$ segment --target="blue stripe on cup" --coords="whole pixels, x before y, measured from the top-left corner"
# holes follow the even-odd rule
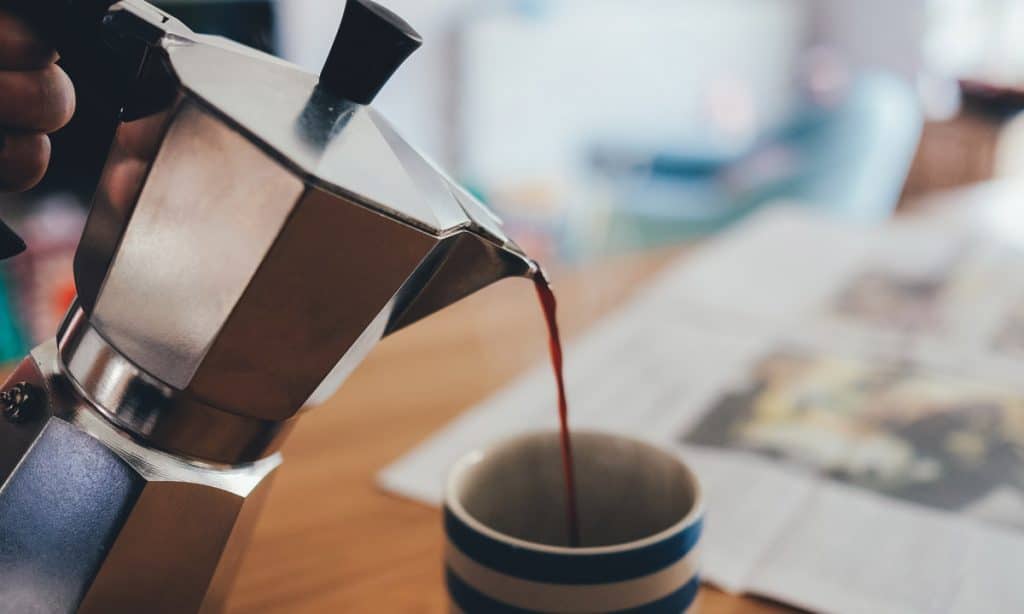
[[[449,594],[456,605],[466,614],[543,614],[538,611],[518,608],[493,599],[481,593],[462,581],[452,570],[446,568],[446,581]],[[695,576],[678,590],[663,598],[637,607],[610,613],[608,614],[678,614],[685,611],[695,601],[700,585],[699,578]]]
[[[562,584],[601,584],[635,579],[657,572],[681,560],[696,546],[702,530],[703,520],[699,520],[681,532],[649,545],[633,550],[595,554],[588,554],[584,551],[571,554],[531,551],[481,535],[461,521],[455,514],[445,507],[444,522],[448,539],[464,553],[475,561],[492,569],[510,576],[533,581]]]

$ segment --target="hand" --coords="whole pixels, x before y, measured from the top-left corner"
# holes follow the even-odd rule
[[[61,68],[56,65],[57,53],[24,22],[0,10],[0,191],[25,191],[36,185],[42,178],[49,164],[50,144],[48,135],[67,124],[74,113],[75,95],[71,81]]]

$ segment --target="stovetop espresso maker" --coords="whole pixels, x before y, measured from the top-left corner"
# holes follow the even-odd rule
[[[73,267],[78,296],[56,336],[23,360],[0,394],[0,612],[214,612],[224,601],[270,481],[281,460],[278,449],[301,409],[333,393],[378,340],[503,277],[534,275],[536,265],[505,235],[499,222],[486,208],[416,151],[369,105],[391,74],[421,44],[417,33],[397,16],[368,0],[349,0],[337,39],[320,76],[227,40],[199,35],[142,0],[17,0],[21,13],[46,30],[68,61],[108,58],[85,87],[115,83],[106,70],[127,74],[117,130]]]

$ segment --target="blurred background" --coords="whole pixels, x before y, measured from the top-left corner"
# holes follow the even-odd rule
[[[383,0],[420,30],[427,42],[378,98],[378,105],[406,135],[500,213],[519,242],[540,260],[576,263],[705,237],[761,207],[796,202],[859,222],[883,220],[922,195],[1024,171],[1024,17],[1024,3],[1009,0],[695,0]],[[28,196],[0,196],[0,209],[30,244],[30,253],[3,268],[0,289],[0,360],[17,358],[44,336],[51,335],[74,293],[70,262],[104,155],[94,144],[103,142],[102,111],[84,105],[72,125],[55,138],[56,157],[43,187]],[[344,0],[169,0],[156,2],[199,31],[220,34],[285,57],[316,72],[325,58],[344,7]]]

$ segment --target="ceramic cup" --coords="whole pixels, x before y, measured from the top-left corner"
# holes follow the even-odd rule
[[[470,454],[454,465],[448,480],[444,507],[446,580],[454,613],[489,614],[533,612],[606,612],[681,613],[693,604],[699,588],[696,547],[702,531],[703,510],[701,490],[694,474],[673,454],[643,442],[609,434],[579,432],[573,433],[581,548],[568,548],[564,482],[558,433],[528,434]]]

